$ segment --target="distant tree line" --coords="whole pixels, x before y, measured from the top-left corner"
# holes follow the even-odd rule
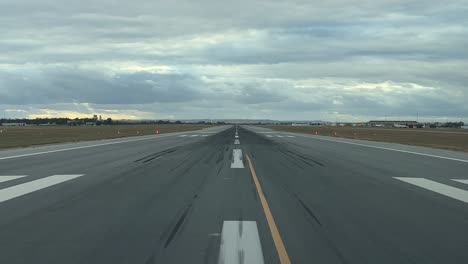
[[[0,123],[23,123],[29,125],[47,125],[45,124],[54,125],[67,125],[71,123],[75,125],[79,125],[90,124],[90,123],[98,125],[106,125],[113,124],[113,120],[110,118],[103,120],[97,120],[93,118],[77,118],[73,119],[69,118],[40,118],[30,119],[24,118],[10,119],[0,118]]]
[[[456,128],[462,128],[460,127],[464,126],[464,122],[447,122],[445,123],[436,123],[436,126],[439,127]]]
[[[168,120],[162,120],[154,121],[148,120],[140,121],[134,122],[136,121],[122,121],[118,120],[119,124],[133,124],[137,123],[142,124],[211,124],[224,125],[227,123],[223,121],[218,121],[215,123],[203,121],[185,121],[183,122],[178,120],[174,121]]]
[[[68,118],[44,118],[28,119],[24,118],[12,119],[8,119],[2,118],[1,120],[0,118],[0,123],[23,123],[31,125],[49,124],[66,125],[68,121],[72,119]]]
[[[170,120],[156,120],[158,121],[146,120],[139,121],[121,120],[115,121],[109,118],[102,120],[97,120],[93,118],[77,118],[73,119],[69,118],[38,118],[32,119],[22,118],[12,119],[0,118],[0,123],[22,123],[30,125],[44,125],[48,124],[53,125],[84,125],[88,124],[99,125],[110,125],[117,124],[121,125],[140,124],[213,124],[210,122],[202,121],[184,122],[177,120],[176,121]],[[227,124],[225,122],[219,121],[215,124],[222,125]]]

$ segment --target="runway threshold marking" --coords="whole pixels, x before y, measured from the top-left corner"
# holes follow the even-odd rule
[[[423,178],[401,177],[393,177],[396,179],[403,181],[407,183],[412,184],[425,189],[444,195],[463,202],[468,203],[468,191],[447,185]]]
[[[454,158],[442,156],[423,153],[411,151],[402,150],[384,147],[376,146],[365,144],[350,142],[335,140],[316,137],[304,136],[301,135],[302,137],[309,138],[326,141],[341,143],[353,145],[362,146],[371,148],[387,150],[399,152],[411,154],[425,156],[443,159],[456,161],[468,163],[468,160]]]
[[[52,186],[57,184],[77,178],[82,176],[85,174],[78,174],[74,175],[55,175],[39,179],[14,186],[0,190],[0,203],[20,196]]]
[[[248,263],[263,264],[264,262],[263,254],[260,240],[256,221],[224,221],[221,234],[221,246],[218,260],[218,264],[231,264]]]
[[[20,178],[26,177],[28,175],[18,175],[14,176],[0,176],[0,183],[3,182],[4,182]]]
[[[253,166],[252,162],[249,156],[250,155],[246,155],[250,170],[262,205],[268,224],[279,258],[281,264],[290,264],[291,262],[276,224],[268,203],[266,199]]]
[[[468,179],[451,179],[454,181],[466,184],[468,184]]]

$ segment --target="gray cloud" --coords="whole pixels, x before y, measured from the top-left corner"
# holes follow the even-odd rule
[[[72,102],[83,102],[97,104],[144,104],[158,102],[181,102],[197,100],[200,96],[200,92],[196,90],[196,86],[202,84],[195,77],[181,74],[135,73],[118,74],[109,76],[101,72],[92,71],[75,68],[57,68],[53,67],[31,75],[24,75],[0,74],[0,103],[21,105],[34,104],[48,104]]]
[[[166,116],[180,118],[212,117],[305,118],[309,119],[326,118],[337,114],[351,116],[412,116],[415,112],[427,116],[468,117],[467,101],[468,65],[468,4],[462,0],[445,3],[438,1],[369,1],[365,0],[347,1],[215,1],[86,1],[65,2],[56,0],[36,1],[34,0],[0,1],[0,108],[16,116],[52,111],[88,113],[100,111],[122,113],[126,111],[129,116],[150,118]],[[359,89],[359,82],[366,87]]]

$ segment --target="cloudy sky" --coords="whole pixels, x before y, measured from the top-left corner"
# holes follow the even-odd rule
[[[7,117],[78,117],[99,114],[117,119],[257,118],[316,120],[365,120],[379,118],[442,120],[468,120],[468,1],[347,0],[265,1],[238,0],[234,1],[212,0],[187,1],[43,0],[0,0],[0,111]]]

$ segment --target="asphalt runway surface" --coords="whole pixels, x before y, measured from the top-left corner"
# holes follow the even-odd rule
[[[281,132],[253,126],[223,126],[196,131],[0,151],[0,263],[139,263],[143,264],[162,263],[468,263],[468,154],[410,146]]]

